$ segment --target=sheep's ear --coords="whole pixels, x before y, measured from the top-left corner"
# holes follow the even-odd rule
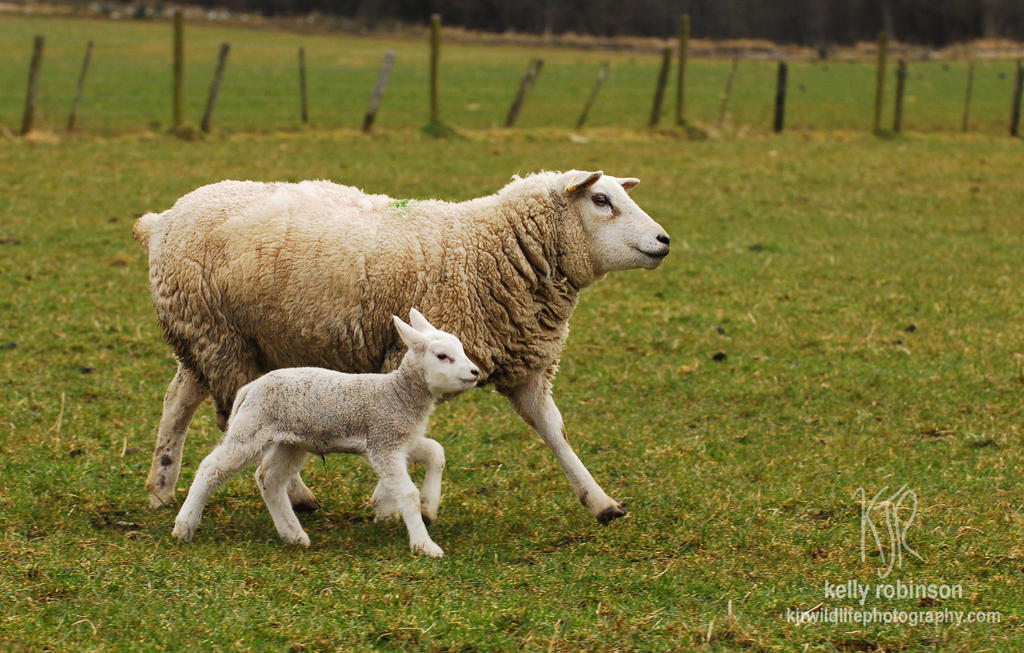
[[[428,333],[436,330],[418,310],[414,308],[410,308],[410,325],[417,330],[424,333]]]
[[[640,183],[640,180],[636,178],[621,178],[617,181],[619,181],[623,188],[627,193],[633,189],[636,185]]]
[[[401,339],[406,346],[411,350],[416,348],[425,347],[426,341],[424,335],[408,324],[403,321],[397,316],[393,316],[393,321]]]
[[[571,174],[565,189],[566,194],[573,194],[586,189],[592,185],[603,175],[603,171],[596,171],[591,173],[581,172]]]

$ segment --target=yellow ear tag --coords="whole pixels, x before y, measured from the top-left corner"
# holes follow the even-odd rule
[[[575,174],[571,179],[569,184],[566,188],[566,192],[569,193],[576,192],[577,188],[575,184],[576,180]]]

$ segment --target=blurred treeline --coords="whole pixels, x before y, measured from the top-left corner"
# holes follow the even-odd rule
[[[442,14],[445,24],[483,31],[561,34],[569,32],[599,36],[641,36],[670,37],[676,34],[681,14],[691,15],[693,37],[713,39],[767,39],[778,43],[810,45],[846,44],[874,39],[882,29],[900,41],[937,46],[981,38],[1024,39],[1024,0],[199,0],[202,6],[275,15],[290,15],[314,12],[350,18],[370,26],[386,22],[425,23],[433,12]]]

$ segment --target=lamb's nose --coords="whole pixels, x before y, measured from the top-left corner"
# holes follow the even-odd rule
[[[479,377],[479,370],[475,368],[474,368],[470,370],[470,374],[474,377]]]
[[[670,237],[666,234],[661,234],[656,237],[657,241],[663,244],[668,245],[670,244]]]

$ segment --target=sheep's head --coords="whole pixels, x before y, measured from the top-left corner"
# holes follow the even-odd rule
[[[669,252],[669,237],[665,230],[648,215],[627,194],[640,180],[633,178],[617,178],[598,172],[568,171],[559,176],[558,182],[567,197],[570,206],[578,211],[589,246],[595,275],[599,276],[612,271],[639,268],[654,269],[661,263]]]
[[[432,394],[436,396],[459,393],[475,386],[480,377],[480,370],[466,355],[461,341],[453,335],[433,327],[420,312],[413,308],[410,312],[410,323],[406,323],[397,316],[392,317],[400,337],[409,349],[407,356],[411,357],[413,365],[423,372],[426,383]]]

